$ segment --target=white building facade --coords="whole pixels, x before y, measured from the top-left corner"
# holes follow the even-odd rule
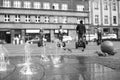
[[[89,12],[90,10],[89,16],[89,20],[91,25],[91,29],[94,34],[95,32],[95,28],[98,26],[102,28],[103,32],[103,33],[107,34],[108,33],[113,33],[117,34],[118,38],[119,36],[119,27],[120,29],[118,21],[119,20],[118,16],[119,18],[118,14],[118,10],[119,12],[118,7],[118,1],[116,0],[90,0],[89,3]]]
[[[44,31],[45,38],[46,38],[48,42],[52,41],[56,38],[58,38],[58,32],[59,26],[62,26],[65,31],[65,35],[67,35],[75,38],[76,31],[75,30],[77,25],[80,20],[82,20],[87,27],[89,24],[89,11],[88,0],[0,0],[0,39],[4,40],[8,43],[14,43],[14,38],[20,36],[20,41],[21,39],[24,43],[25,42],[28,40],[34,39],[35,37],[39,35],[39,30],[42,28]]]

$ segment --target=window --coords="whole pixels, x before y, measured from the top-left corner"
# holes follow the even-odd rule
[[[68,10],[68,5],[66,4],[62,4],[62,10]]]
[[[15,22],[20,22],[20,15],[15,15]]]
[[[4,17],[5,22],[9,22],[10,20],[10,15],[5,15],[5,19]]]
[[[36,9],[40,9],[41,5],[40,2],[34,2],[34,8]]]
[[[83,11],[84,10],[84,6],[82,5],[77,5],[77,11]]]
[[[63,23],[67,23],[67,17],[63,17]]]
[[[95,15],[95,24],[99,24],[99,15]]]
[[[25,1],[24,4],[24,8],[31,8],[31,3],[29,1]]]
[[[59,10],[59,4],[55,3],[52,5],[53,10],[54,9],[55,10]]]
[[[54,18],[54,23],[58,23],[58,17],[56,15]]]
[[[90,22],[88,20],[90,19],[86,18],[85,19],[84,21],[86,25],[87,24]],[[98,20],[99,20],[99,19],[98,18]],[[98,23],[99,23],[99,22],[98,21]]]
[[[46,9],[50,9],[50,4],[48,3],[43,3],[43,8]]]
[[[14,1],[14,7],[17,8],[21,8],[21,2],[19,1]]]
[[[117,24],[117,21],[116,16],[113,16],[113,24]]]
[[[108,24],[108,16],[106,14],[104,17],[104,24]]]
[[[26,22],[30,22],[30,16],[28,15],[27,14],[25,18]]]
[[[110,33],[110,28],[103,28],[103,32],[106,33]]]
[[[113,33],[117,34],[119,29],[117,28],[113,28]]]
[[[84,24],[84,19],[79,17],[77,19],[77,24],[80,24],[80,21],[83,21]]]
[[[81,20],[80,18],[77,18],[77,24],[79,24]]]
[[[108,4],[107,0],[104,0],[104,10],[108,10]]]
[[[36,23],[39,23],[40,21],[40,16],[36,16]]]
[[[11,5],[10,1],[8,0],[3,0],[3,7],[10,7]]]
[[[94,7],[95,9],[99,9],[99,3],[98,2],[94,2]]]
[[[49,23],[49,17],[47,16],[45,16],[45,23]]]
[[[113,0],[113,4],[112,8],[113,6],[113,11],[117,11],[116,10],[117,5],[115,0]]]

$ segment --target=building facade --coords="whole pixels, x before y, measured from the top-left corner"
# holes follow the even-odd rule
[[[119,9],[118,7],[119,3],[118,5],[118,0],[90,0],[89,3],[89,9],[90,7],[89,12],[90,10],[90,15],[88,16],[90,16],[89,20],[91,25],[91,29],[94,30],[91,32],[95,32],[95,27],[99,26],[100,27],[102,28],[103,32],[103,33],[107,34],[105,33],[113,33],[117,34],[117,37],[120,37],[119,30],[120,29],[119,24],[119,13],[118,15]]]
[[[2,39],[6,41],[8,43],[14,43],[14,39],[16,36],[19,37],[22,42],[24,42],[30,39],[32,39],[36,37],[39,33],[39,30],[42,29],[44,30],[45,38],[49,41],[53,40],[57,37],[58,31],[59,26],[62,26],[66,35],[71,35],[69,36],[75,37],[75,30],[76,26],[80,20],[84,20],[83,21],[86,26],[87,29],[89,25],[89,1],[87,0],[0,0],[0,39]]]

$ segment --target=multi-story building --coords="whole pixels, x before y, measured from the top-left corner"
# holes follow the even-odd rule
[[[62,26],[66,35],[71,35],[69,36],[75,37],[75,29],[78,22],[78,21],[83,20],[84,24],[85,22],[86,27],[86,29],[89,23],[89,13],[88,8],[89,10],[88,1],[89,0],[0,0],[0,39],[4,39],[7,43],[11,43],[14,41],[14,37],[16,36],[20,37],[23,42],[24,42],[29,39],[35,38],[39,33],[39,29],[44,29],[45,37],[46,37],[48,41],[50,41],[54,39],[58,33],[58,30],[59,26]]]
[[[120,0],[116,0],[118,1],[117,6],[118,4],[118,24],[120,27]],[[119,37],[120,39],[120,31],[118,31]],[[120,30],[120,29],[119,28],[119,30]]]
[[[93,29],[92,33],[93,32],[95,31],[95,27],[99,26],[100,27],[101,27],[104,33],[113,33],[117,34],[118,37],[120,37],[119,30],[120,29],[118,19],[119,19],[118,12],[118,0],[90,0],[89,3],[90,18],[89,19],[91,26],[92,31]]]

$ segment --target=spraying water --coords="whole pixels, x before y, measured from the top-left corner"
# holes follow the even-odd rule
[[[59,50],[61,51],[59,53],[58,50],[58,44],[59,40],[56,40],[55,43],[55,52],[56,50],[55,55],[52,55],[51,57],[54,67],[59,67],[61,65],[59,65],[61,62],[61,56],[56,54],[62,53],[61,52],[62,48],[61,46]]]
[[[35,69],[30,66],[34,63],[31,62],[32,58],[31,60],[31,51],[30,44],[28,43],[26,43],[24,48],[25,50],[25,63],[19,65],[24,67],[19,71],[23,74],[26,75],[31,75],[36,74]]]
[[[6,60],[5,56],[7,55],[7,51],[5,47],[2,46],[4,45],[0,45],[0,71],[7,71],[7,66],[9,63],[10,62]]]
[[[46,62],[50,60],[49,59],[46,54],[46,45],[44,39],[43,41],[43,54],[41,54],[41,60]]]

